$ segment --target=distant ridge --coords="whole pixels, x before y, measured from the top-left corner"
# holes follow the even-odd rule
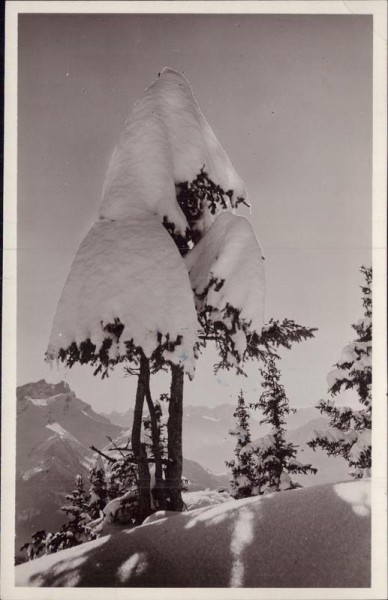
[[[183,413],[183,447],[185,456],[199,463],[212,472],[228,481],[227,469],[224,462],[234,457],[235,440],[229,435],[229,431],[235,426],[233,415],[235,408],[232,404],[224,403],[214,407],[204,406],[185,405]],[[320,484],[350,479],[346,461],[340,457],[329,457],[321,448],[314,451],[305,444],[312,429],[324,429],[328,427],[328,419],[320,414],[316,408],[312,406],[298,409],[295,413],[288,414],[287,433],[289,440],[299,446],[298,458],[301,462],[309,463],[318,468],[318,473],[314,475],[310,474],[301,476],[296,479],[304,486]],[[259,424],[260,412],[254,413],[250,422],[252,439],[257,439],[269,433],[268,427]],[[103,415],[115,424],[124,423],[129,427],[132,423],[133,411],[131,409],[123,413],[114,412]],[[165,413],[168,406],[162,406]]]

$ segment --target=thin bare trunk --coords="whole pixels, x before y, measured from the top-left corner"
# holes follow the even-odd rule
[[[177,511],[181,511],[183,507],[183,502],[181,494],[181,483],[183,463],[182,446],[183,397],[184,374],[182,366],[171,365],[171,382],[169,408],[169,417],[167,426],[168,434],[168,458],[167,475],[166,479],[167,493],[170,499],[170,504],[169,509]]]
[[[145,444],[141,442],[141,434],[143,410],[144,400],[149,383],[150,373],[148,359],[142,354],[140,361],[140,369],[137,387],[131,439],[132,445],[132,450],[137,463],[140,513],[139,520],[141,522],[152,513],[150,487],[150,475]]]
[[[160,435],[154,403],[153,405],[149,384],[146,390],[146,399],[150,415],[151,427],[152,444],[155,463],[155,487],[153,493],[158,509],[163,511],[166,507],[165,500],[165,489],[163,475],[163,469],[162,456],[160,444]]]

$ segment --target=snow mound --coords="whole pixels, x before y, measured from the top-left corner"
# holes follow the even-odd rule
[[[125,352],[124,342],[132,340],[135,346],[140,346],[148,357],[158,347],[160,336],[163,343],[169,334],[170,342],[182,337],[177,352],[167,358],[184,365],[186,372],[192,373],[194,368],[193,347],[195,343],[198,324],[189,279],[185,266],[173,241],[156,216],[148,215],[141,219],[128,221],[111,221],[103,220],[94,224],[78,250],[58,304],[48,348],[48,357],[55,360],[61,348],[67,349],[74,341],[78,344],[90,338],[98,351],[109,334],[104,328],[119,319],[124,327],[118,344],[111,345],[110,358],[114,359]]]
[[[165,68],[158,78],[138,101],[125,126],[111,160],[105,180],[100,216],[109,219],[122,219],[140,217],[150,213],[159,215],[161,221],[165,216],[183,235],[188,225],[186,219],[176,200],[175,184],[193,181],[204,166],[211,180],[226,191],[233,190],[237,198],[246,198],[246,190],[244,184],[235,171],[228,157],[218,141],[203,115],[193,95],[190,85],[184,76],[169,68]]]
[[[220,314],[227,309],[228,305],[240,311],[240,318],[250,329],[260,334],[264,321],[264,310],[265,278],[262,252],[249,221],[244,217],[226,211],[219,214],[211,227],[194,248],[186,255],[185,260],[190,277],[192,287],[196,295],[197,310],[199,314],[205,307],[211,307],[211,312],[207,317],[214,321],[219,320]],[[248,343],[245,334],[242,330],[238,330],[234,335],[235,346],[241,357]],[[211,284],[212,279],[216,284]],[[224,324],[227,319],[223,318]]]
[[[16,567],[16,586],[62,587],[67,586],[92,587],[214,587],[299,588],[370,587],[370,544],[371,538],[369,481],[362,480],[275,493],[264,496],[227,502],[218,505],[178,514],[172,518],[163,518],[137,528],[102,537],[96,540]]]
[[[171,517],[180,515],[181,513],[177,511],[161,510],[156,512],[150,516],[144,521],[143,525],[145,525]]]
[[[218,492],[215,490],[205,490],[203,491],[191,492],[182,494],[182,497],[188,511],[192,511],[200,508],[219,505],[232,500],[231,495],[227,492]]]

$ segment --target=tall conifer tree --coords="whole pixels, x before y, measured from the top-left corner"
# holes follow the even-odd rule
[[[329,455],[342,456],[347,460],[350,468],[350,473],[355,479],[370,475],[371,461],[372,386],[372,269],[362,266],[360,270],[365,279],[365,283],[361,286],[364,316],[351,326],[357,334],[356,339],[347,345],[343,350],[341,356],[334,369],[328,374],[329,393],[333,398],[345,390],[353,389],[356,393],[361,407],[357,409],[336,405],[334,400],[321,400],[317,406],[320,412],[329,416],[329,429],[322,431],[314,431],[308,444],[314,449],[318,446],[324,449]]]

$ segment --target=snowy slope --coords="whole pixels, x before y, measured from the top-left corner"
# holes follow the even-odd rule
[[[66,383],[50,384],[43,380],[17,387],[17,423],[16,472],[16,557],[24,559],[24,551],[20,556],[19,549],[23,543],[28,541],[33,533],[40,529],[55,531],[67,520],[60,507],[64,502],[65,494],[73,489],[76,474],[82,474],[86,480],[93,454],[89,447],[92,443],[99,448],[107,443],[106,435],[117,437],[122,430],[94,411],[88,404],[77,398]]]
[[[149,587],[325,587],[370,587],[370,482],[364,480],[277,493],[267,496],[226,502],[217,506],[208,507],[155,520],[138,528],[108,535],[89,543],[21,565],[16,568],[16,586]]]

